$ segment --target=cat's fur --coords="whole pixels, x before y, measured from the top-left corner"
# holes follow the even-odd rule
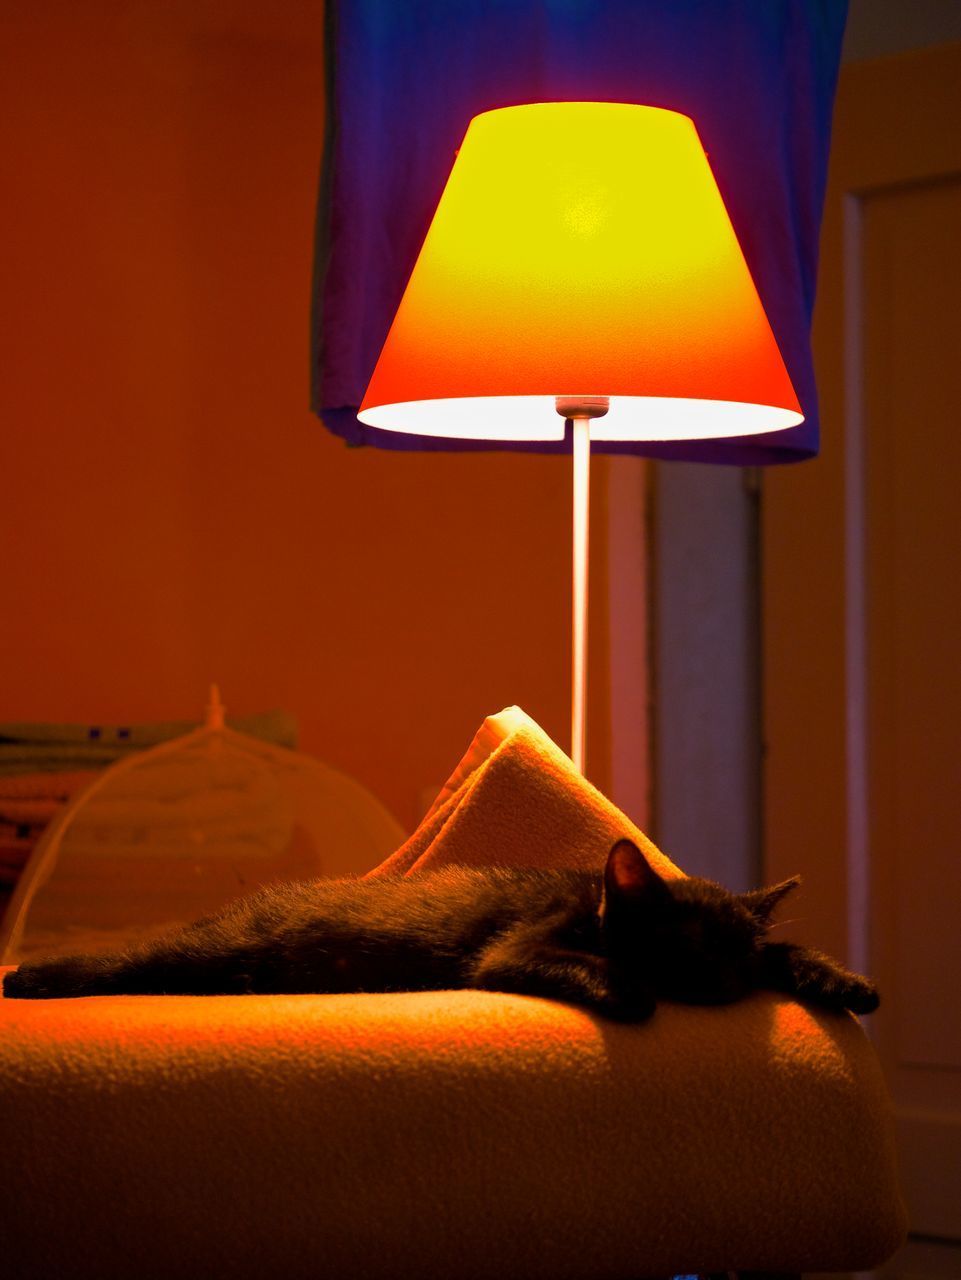
[[[659,999],[705,1004],[730,1002],[762,988],[785,992],[826,1008],[866,1013],[878,1007],[874,984],[808,948],[767,940],[766,931],[776,905],[798,880],[738,895],[701,878],[662,880],[631,841],[615,844],[603,874],[571,870],[474,869],[454,867],[407,879],[317,880],[264,889],[195,924],[117,955],[64,957],[24,964],[4,978],[7,998],[48,998],[111,994],[313,993],[475,988],[542,996],[578,1003],[619,1019],[638,1021],[651,1016]]]

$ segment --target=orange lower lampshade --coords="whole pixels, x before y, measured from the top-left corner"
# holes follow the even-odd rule
[[[360,408],[359,419],[381,429],[445,437],[503,440],[551,440],[564,435],[555,396],[609,395],[610,410],[590,426],[594,440],[677,440],[751,435],[784,429],[804,420],[799,404],[693,123],[685,115],[652,107],[613,103],[573,102],[536,104],[485,112],[471,121]]]

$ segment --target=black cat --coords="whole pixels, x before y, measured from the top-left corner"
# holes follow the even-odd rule
[[[825,956],[795,944],[768,941],[765,935],[773,910],[798,879],[739,895],[698,877],[664,881],[631,842],[622,839],[612,849],[603,874],[572,870],[474,869],[455,867],[411,878],[317,880],[268,888],[190,926],[117,955],[63,957],[22,965],[4,979],[7,998],[49,998],[112,994],[324,993],[474,988],[534,995],[575,1002],[621,1020],[638,1021],[651,1016],[659,999],[705,1004],[730,1003],[758,989],[774,989],[830,1009],[869,1013],[879,1005],[875,985]]]

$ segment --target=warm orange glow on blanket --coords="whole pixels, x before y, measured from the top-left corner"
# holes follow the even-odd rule
[[[759,433],[794,426],[803,416],[693,123],[678,113],[634,104],[575,102],[519,106],[480,114],[471,122],[361,406],[360,420],[383,429],[462,438],[558,439],[564,426],[553,405],[555,395],[609,395],[610,412],[590,425],[593,440],[702,438]]]
[[[668,1275],[693,1266],[706,1270],[737,1259],[797,1272],[815,1262],[838,1271],[875,1266],[901,1243],[903,1228],[884,1082],[871,1046],[852,1018],[810,1013],[768,992],[723,1008],[665,1005],[642,1027],[607,1021],[571,1005],[525,996],[472,990],[316,996],[106,997],[56,1001],[0,1000],[0,1104],[7,1178],[2,1221],[5,1275],[23,1277],[169,1276],[219,1276],[417,1276],[567,1276],[597,1274],[598,1240],[603,1242],[606,1275]],[[411,1198],[423,1187],[430,1197],[430,1213]]]

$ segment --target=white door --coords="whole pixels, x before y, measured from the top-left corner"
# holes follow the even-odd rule
[[[961,1276],[961,44],[847,67],[839,89],[823,240],[815,344],[824,429],[823,454],[816,462],[765,474],[762,505],[765,757],[765,864],[768,878],[804,872],[801,935],[878,976],[883,1007],[867,1024],[878,1048],[895,1104],[902,1175],[914,1241],[882,1274],[894,1277]]]

